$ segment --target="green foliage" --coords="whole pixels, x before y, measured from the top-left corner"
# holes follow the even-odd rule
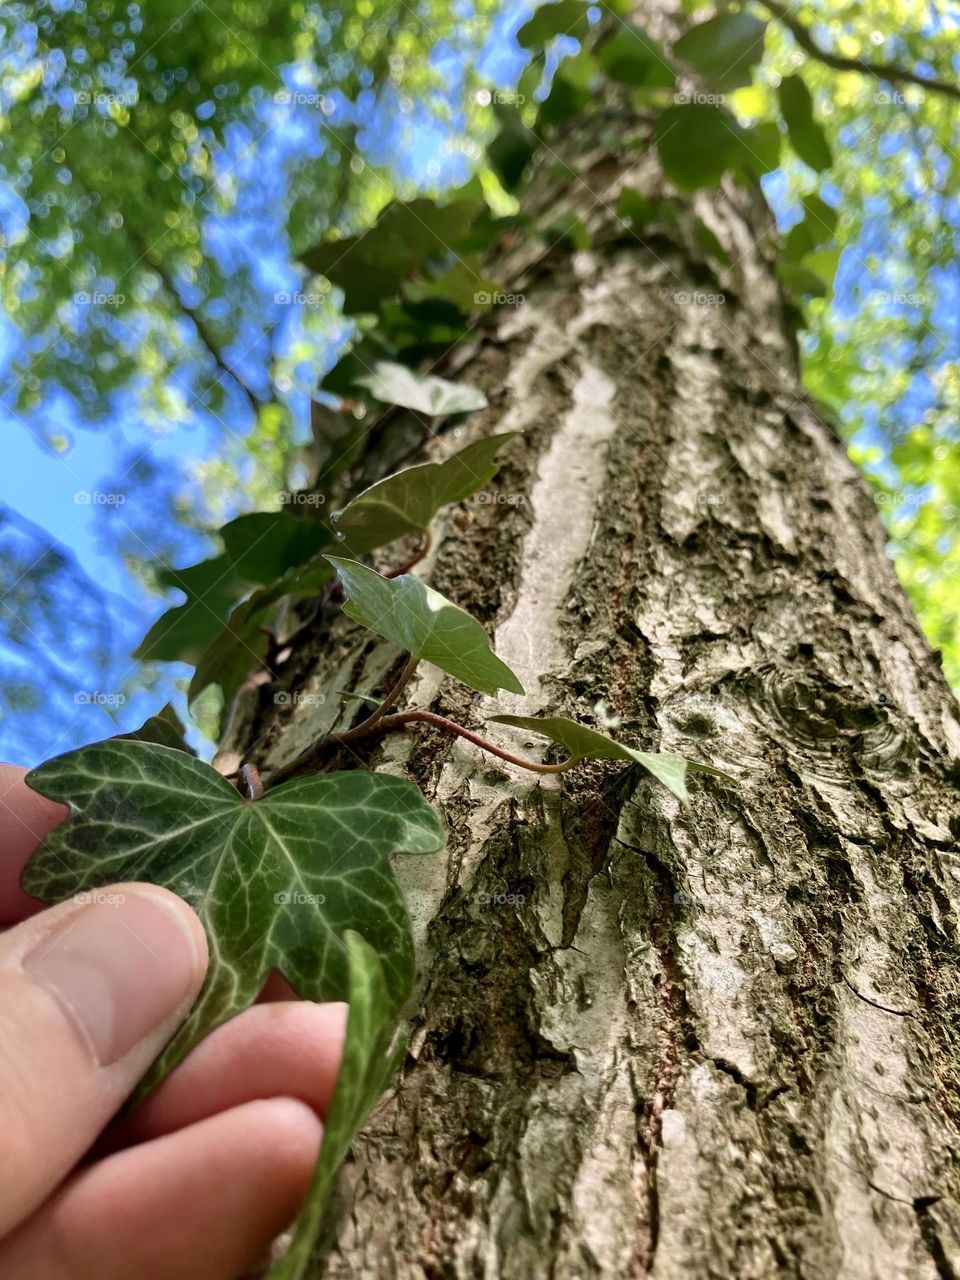
[[[538,7],[530,19],[520,27],[517,33],[517,40],[522,48],[542,47],[561,34],[581,40],[589,30],[588,8],[583,0],[556,0]]]
[[[830,168],[833,159],[831,149],[823,131],[814,118],[813,103],[810,93],[802,77],[798,74],[782,79],[778,91],[781,112],[788,129],[791,145],[801,160],[817,172]]]
[[[484,206],[478,199],[457,199],[442,205],[431,199],[421,198],[408,203],[393,202],[387,206],[373,227],[357,235],[316,245],[302,253],[302,260],[308,269],[326,278],[343,292],[345,313],[376,312],[382,300],[399,293],[402,282],[413,277],[429,260],[453,251]]]
[[[431,853],[443,847],[443,835],[435,815],[414,784],[388,776],[357,771],[296,779],[272,789],[253,804],[208,765],[184,753],[148,742],[107,740],[48,761],[26,777],[29,786],[47,798],[70,805],[72,815],[46,837],[23,873],[24,890],[50,903],[124,879],[149,880],[174,890],[198,912],[211,943],[208,976],[197,1003],[151,1072],[151,1084],[167,1073],[204,1034],[253,1001],[270,972],[279,969],[301,997],[319,1001],[345,999],[349,991],[344,932],[351,929],[364,937],[380,958],[388,1007],[395,1012],[410,990],[414,974],[413,950],[404,901],[389,867],[391,853]]]
[[[354,555],[364,554],[407,534],[426,531],[437,513],[445,506],[460,502],[484,487],[495,475],[499,467],[497,458],[500,451],[517,433],[507,433],[476,441],[442,463],[427,463],[405,469],[375,484],[352,500],[344,509],[333,513],[332,521],[335,532]]]
[[[720,14],[691,28],[673,45],[676,56],[702,75],[715,89],[725,92],[750,84],[753,70],[762,57],[766,23],[744,12],[730,12]]]
[[[775,130],[763,125],[748,129],[741,126],[730,112],[721,106],[695,102],[677,105],[660,112],[655,127],[655,139],[660,160],[666,174],[680,190],[687,191],[715,185],[727,170],[766,172],[776,167],[779,149]]]
[[[640,764],[643,768],[662,783],[685,805],[691,803],[686,783],[688,772],[703,772],[734,781],[720,770],[693,762],[673,753],[649,753],[630,748],[574,720],[564,717],[528,717],[509,715],[492,717],[491,722],[521,728],[547,738],[565,748],[572,760],[595,759],[618,759]]]
[[[618,24],[612,35],[601,43],[597,51],[597,59],[601,68],[611,80],[636,88],[670,88],[674,82],[674,73],[660,45],[640,27],[633,24]]]
[[[404,1034],[392,1034],[393,1010],[378,953],[356,933],[347,932],[344,936],[349,978],[349,1011],[344,1048],[335,1091],[325,1123],[322,1150],[288,1250],[270,1270],[265,1280],[299,1280],[303,1277],[333,1189],[334,1176],[363,1122],[399,1068],[407,1044]]]
[[[523,688],[516,676],[493,652],[482,626],[470,615],[409,573],[389,580],[359,562],[328,556],[340,578],[348,598],[343,611],[351,618],[399,646],[413,657],[431,663],[479,692],[494,694],[501,688],[522,695]]]
[[[488,401],[481,391],[468,385],[455,383],[433,375],[419,374],[404,365],[387,361],[378,361],[371,373],[356,378],[356,384],[364,386],[379,400],[385,403],[412,409],[431,416],[469,412],[486,407]]]

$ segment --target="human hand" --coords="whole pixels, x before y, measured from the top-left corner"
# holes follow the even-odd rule
[[[26,788],[23,769],[0,764],[0,930],[0,1029],[0,1275],[10,1280],[232,1280],[253,1265],[296,1214],[309,1183],[341,1057],[346,1006],[267,998],[209,1035],[139,1108],[115,1121],[114,1115],[187,1013],[202,984],[207,962],[205,935],[196,914],[173,893],[147,884],[119,884],[45,911],[18,888],[21,870],[38,843],[67,811]],[[278,979],[271,984],[272,995],[293,994]]]

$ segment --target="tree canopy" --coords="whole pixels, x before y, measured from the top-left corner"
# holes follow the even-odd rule
[[[901,576],[954,685],[960,684],[960,445],[958,441],[958,26],[960,11],[915,2],[749,4],[719,12],[688,2],[678,29],[638,26],[632,4],[560,0],[541,6],[360,1],[330,13],[313,4],[119,3],[12,3],[0,10],[0,263],[4,307],[2,404],[8,438],[27,439],[74,471],[103,553],[124,567],[112,593],[14,499],[2,514],[5,642],[0,658],[7,753],[26,758],[83,691],[149,690],[156,705],[190,687],[199,723],[213,725],[218,683],[229,694],[263,652],[262,628],[331,577],[322,552],[337,536],[329,514],[351,498],[365,442],[400,405],[425,422],[467,410],[470,389],[435,376],[512,284],[491,274],[495,248],[521,238],[542,255],[591,245],[590,214],[558,224],[524,198],[531,177],[552,167],[584,181],[562,156],[569,131],[593,116],[600,144],[653,147],[680,193],[760,179],[777,216],[776,262],[786,302],[798,315],[806,385],[836,418],[874,489]],[[687,237],[672,205],[624,193],[617,211],[625,235]],[[706,221],[697,221],[691,246],[723,291],[737,274]],[[83,437],[103,438],[103,480],[81,483]],[[104,735],[103,723],[83,721],[63,745]],[[97,713],[122,720],[142,704],[94,703]]]

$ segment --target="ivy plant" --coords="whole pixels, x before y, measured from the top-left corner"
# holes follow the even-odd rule
[[[395,1072],[404,1048],[396,1021],[414,983],[413,941],[407,911],[389,862],[392,854],[433,854],[444,846],[440,820],[413,783],[361,767],[333,768],[346,743],[424,725],[461,738],[499,759],[540,774],[563,773],[585,760],[612,759],[640,765],[687,805],[689,771],[718,772],[671,753],[647,752],[622,744],[571,718],[498,715],[492,720],[545,737],[568,753],[557,763],[524,757],[427,708],[394,709],[422,661],[481,694],[524,694],[519,678],[495,652],[481,623],[406,568],[383,573],[357,558],[406,537],[419,538],[423,552],[432,522],[443,508],[462,501],[492,480],[510,435],[479,439],[442,462],[409,467],[372,485],[334,514],[330,528],[285,514],[242,518],[224,531],[224,553],[176,575],[189,600],[173,609],[167,633],[194,638],[209,627],[205,611],[194,625],[190,613],[206,604],[189,593],[223,573],[233,592],[244,582],[256,585],[196,659],[195,689],[215,679],[232,693],[250,666],[264,663],[259,624],[278,600],[317,597],[320,608],[335,607],[404,654],[399,676],[372,709],[355,710],[370,699],[345,691],[341,714],[355,719],[314,743],[300,758],[263,780],[252,763],[244,763],[231,781],[187,750],[176,718],[167,707],[134,734],[89,745],[46,762],[27,776],[32,789],[69,807],[69,817],[48,835],[24,870],[23,887],[49,903],[122,879],[143,879],[167,886],[195,908],[208,934],[211,959],[205,986],[185,1022],[150,1070],[137,1096],[151,1090],[209,1031],[253,1002],[270,973],[278,970],[304,999],[350,1001],[344,1058],[313,1183],[289,1250],[271,1273],[275,1280],[295,1280],[304,1272],[336,1171],[358,1129]],[[320,550],[338,541],[352,552],[348,558]]]

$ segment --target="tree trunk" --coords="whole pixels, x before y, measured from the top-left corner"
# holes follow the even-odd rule
[[[678,208],[680,232],[636,239],[609,215],[621,184],[654,191],[653,163],[642,159],[627,177],[599,145],[563,191],[544,189],[542,202],[576,209],[595,234],[590,252],[512,248],[498,275],[526,304],[500,309],[461,365],[463,378],[486,389],[492,407],[469,420],[468,437],[518,430],[497,482],[447,518],[425,571],[433,585],[481,617],[528,692],[496,702],[499,711],[572,714],[646,749],[674,751],[728,771],[737,781],[695,776],[691,811],[637,769],[594,763],[545,781],[429,730],[366,747],[365,761],[419,781],[449,827],[444,855],[397,858],[421,959],[410,1049],[397,1089],[374,1111],[344,1171],[323,1274],[335,1277],[575,1278],[952,1277],[960,1274],[957,915],[959,710],[885,555],[883,532],[864,484],[798,383],[793,339],[769,255],[771,230],[758,195],[730,185]],[[236,708],[230,745],[255,751],[267,769],[286,763],[327,728],[336,708],[308,697],[320,688],[385,688],[398,657],[333,612],[282,670],[299,701],[276,707],[272,687],[248,691]],[[424,668],[407,699],[478,726],[496,706]],[[695,216],[708,225],[735,261],[720,281],[696,241]],[[542,746],[492,725],[496,742],[537,755]]]

